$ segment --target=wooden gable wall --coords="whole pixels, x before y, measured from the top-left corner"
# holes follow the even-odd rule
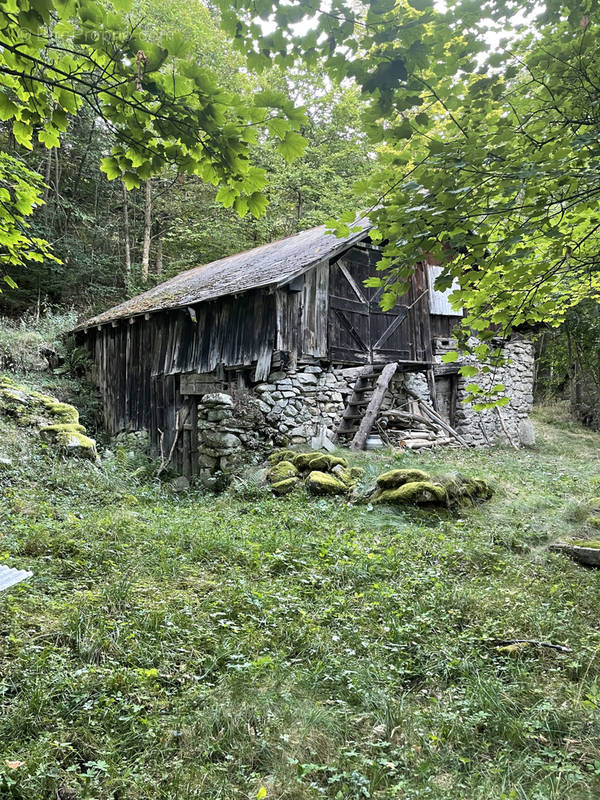
[[[290,364],[303,360],[317,359],[345,364],[397,361],[409,363],[430,362],[432,335],[426,267],[418,265],[413,276],[409,292],[398,301],[394,309],[384,313],[379,305],[383,289],[364,286],[364,280],[377,274],[376,266],[381,254],[377,248],[359,245],[350,249],[330,263],[323,262],[276,291],[277,325],[276,350],[286,353]]]

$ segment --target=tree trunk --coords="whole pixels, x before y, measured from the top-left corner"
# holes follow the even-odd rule
[[[47,150],[46,156],[46,160],[44,180],[45,185],[43,192],[43,198],[45,206],[44,213],[47,218],[48,212],[48,204],[50,184],[51,169],[52,161],[52,157],[53,153],[52,148]]]
[[[143,282],[147,283],[149,276],[150,248],[151,240],[152,204],[151,182],[148,178],[145,184],[145,209],[141,270],[141,277]]]
[[[131,261],[130,238],[130,232],[128,206],[127,190],[124,182],[122,180],[123,208],[124,247],[125,251],[125,280],[128,284],[131,274]]]
[[[156,247],[155,273],[158,278],[162,275],[163,267],[163,249],[162,232],[159,227],[156,237],[157,238]]]

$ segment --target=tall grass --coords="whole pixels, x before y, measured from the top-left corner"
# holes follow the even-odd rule
[[[3,562],[32,569],[35,577],[0,596],[0,796],[22,800],[214,800],[317,800],[590,800],[600,795],[599,649],[600,575],[547,550],[548,542],[577,532],[582,522],[572,506],[598,494],[600,436],[539,424],[537,449],[448,450],[404,461],[436,473],[455,469],[490,480],[497,490],[491,502],[455,513],[349,505],[337,498],[314,499],[302,491],[278,500],[256,482],[236,482],[227,494],[176,493],[144,479],[136,459],[118,449],[101,469],[62,460],[28,440],[0,417],[0,448],[14,465],[0,474],[0,523]],[[513,653],[498,652],[488,641],[493,638],[533,638],[571,645],[572,654],[533,647]],[[352,456],[367,472],[366,480],[399,463],[387,453]]]
[[[32,312],[27,313],[18,318],[0,317],[0,370],[7,370],[20,373],[48,369],[48,361],[43,351],[49,349],[62,349],[61,336],[76,325],[76,314],[74,310],[61,310],[55,312],[49,311],[39,316]]]

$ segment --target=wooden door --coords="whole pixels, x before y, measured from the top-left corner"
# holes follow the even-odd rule
[[[407,297],[401,298],[392,310],[384,312],[379,305],[382,292],[381,288],[364,286],[366,279],[377,274],[376,265],[380,257],[380,251],[374,248],[361,248],[355,247],[331,265],[329,287],[329,350],[331,360],[349,363],[375,363],[380,362],[422,360],[423,356],[420,329],[416,330]]]
[[[363,363],[370,361],[370,311],[369,302],[362,281],[369,275],[363,270],[356,270],[344,259],[339,259],[330,269],[328,328],[330,356],[335,361]]]

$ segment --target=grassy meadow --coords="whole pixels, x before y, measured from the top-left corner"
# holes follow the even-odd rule
[[[0,797],[24,800],[236,800],[388,799],[545,800],[596,798],[600,793],[599,642],[600,574],[548,551],[547,544],[560,537],[590,538],[584,523],[592,496],[600,495],[600,436],[560,421],[552,411],[538,415],[536,449],[447,450],[435,455],[399,458],[388,452],[356,456],[352,461],[366,469],[365,486],[387,467],[418,466],[435,473],[455,469],[490,480],[497,491],[492,501],[461,512],[398,510],[294,494],[277,500],[249,473],[220,496],[193,490],[179,495],[151,480],[155,466],[127,447],[117,447],[101,472],[89,463],[65,462],[0,419],[0,450],[15,466],[0,472],[1,562],[35,571],[32,579],[0,595]],[[572,654],[538,647],[502,653],[489,643],[494,638],[527,638],[568,645]]]

